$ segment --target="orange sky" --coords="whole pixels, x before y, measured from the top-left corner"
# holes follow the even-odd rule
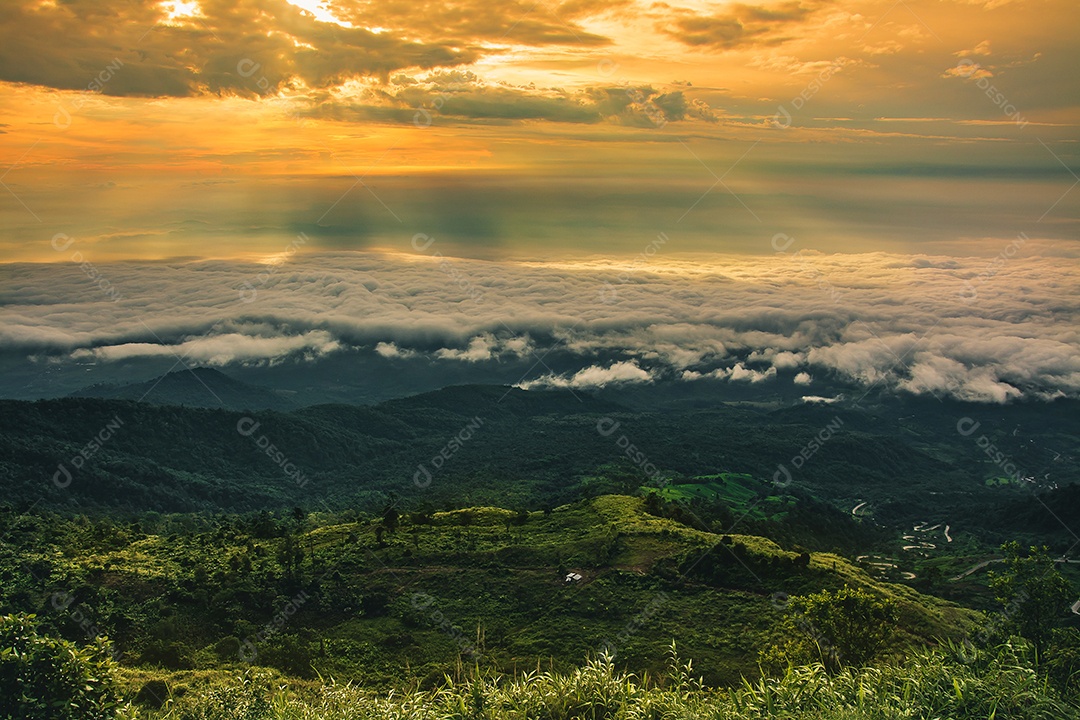
[[[1080,190],[1069,192],[1079,172],[1080,56],[1074,38],[1080,9],[1064,0],[697,2],[654,3],[637,0],[570,0],[566,2],[404,2],[250,0],[128,3],[117,0],[13,0],[0,7],[0,183],[0,261],[55,261],[49,239],[59,232],[79,237],[98,259],[248,256],[278,250],[300,231],[312,237],[312,249],[403,248],[416,231],[442,235],[460,254],[537,256],[632,252],[662,230],[682,239],[684,250],[765,253],[775,232],[799,233],[824,251],[915,250],[980,254],[1022,231],[1051,244],[1068,246],[1080,233]]]

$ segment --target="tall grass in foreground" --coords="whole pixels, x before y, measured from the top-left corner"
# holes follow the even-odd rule
[[[462,682],[447,681],[437,690],[379,694],[348,685],[328,683],[316,692],[295,692],[266,675],[249,673],[232,683],[169,702],[154,718],[174,720],[444,720],[653,720],[687,718],[743,719],[748,718],[796,718],[810,720],[977,719],[1062,720],[1080,717],[1080,708],[1064,700],[1035,673],[1023,651],[1009,644],[987,651],[968,651],[956,646],[915,654],[899,665],[829,674],[820,666],[792,668],[782,677],[765,679],[730,690],[707,689],[693,677],[692,668],[673,657],[671,672],[658,680],[617,672],[609,658],[594,659],[572,673],[532,672],[516,678],[479,676]]]

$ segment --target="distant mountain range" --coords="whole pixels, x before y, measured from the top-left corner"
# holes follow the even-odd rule
[[[238,394],[254,407],[283,408],[275,403],[285,401],[298,407],[337,403],[369,405],[458,385],[521,385],[551,376],[567,379],[590,364],[603,368],[625,358],[615,356],[584,359],[571,351],[559,347],[543,356],[543,364],[531,356],[474,362],[433,362],[427,357],[384,357],[372,352],[343,351],[301,361],[293,359],[275,363],[233,363],[223,367],[191,369],[194,374],[222,373],[232,380],[274,394],[276,399],[246,391]],[[107,362],[43,356],[30,363],[24,355],[0,352],[0,398],[31,400],[72,396],[140,398],[175,368],[175,357],[136,357]],[[721,402],[749,402],[775,406],[799,403],[803,396],[862,398],[868,389],[826,373],[819,373],[808,383],[795,383],[796,371],[784,369],[766,382],[743,382],[705,378],[687,382],[675,376],[660,374],[645,383],[615,382],[602,386],[574,387],[575,392],[588,392],[636,409],[653,410],[659,407],[690,409],[706,407]],[[198,382],[182,384],[177,392],[158,386],[144,399],[153,403],[213,407],[240,407],[226,397],[227,388],[217,393],[226,404],[220,404]],[[206,380],[206,384],[215,389],[215,381]]]
[[[803,496],[849,517],[857,505],[861,516],[898,528],[922,522],[950,524],[955,531],[977,530],[993,543],[1017,522],[1048,536],[1066,532],[1041,503],[1076,519],[1080,498],[1066,487],[1080,481],[1080,414],[1076,401],[1002,406],[915,399],[874,406],[801,404],[779,408],[717,402],[647,411],[640,393],[629,408],[608,391],[601,397],[570,390],[532,391],[497,385],[462,385],[369,406],[336,404],[281,411],[288,404],[270,391],[241,383],[211,369],[168,374],[151,383],[88,390],[84,396],[38,401],[0,400],[0,472],[9,506],[112,512],[248,511],[330,507],[376,512],[392,501],[406,508],[434,509],[478,505],[543,509],[601,494],[633,494],[644,486],[721,473],[745,473],[766,484],[781,480],[776,492]]]
[[[174,405],[199,408],[212,408],[232,410],[273,410],[286,411],[297,407],[292,401],[273,391],[236,380],[215,369],[202,367],[172,372],[149,381],[130,384],[96,384],[72,393],[69,397],[76,397],[131,400],[159,405]]]

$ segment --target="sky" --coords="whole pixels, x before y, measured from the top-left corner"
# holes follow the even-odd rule
[[[779,2],[596,0],[481,2],[258,0],[8,0],[0,5],[0,351],[36,362],[106,362],[157,353],[213,364],[303,361],[346,349],[362,348],[391,362],[417,352],[441,362],[497,362],[502,353],[541,353],[555,344],[582,351],[580,372],[535,371],[523,387],[654,381],[660,375],[687,381],[769,382],[769,372],[832,373],[864,383],[994,402],[1080,393],[1077,275],[1080,246],[1080,51],[1075,40],[1080,10],[1072,0],[790,0]]]

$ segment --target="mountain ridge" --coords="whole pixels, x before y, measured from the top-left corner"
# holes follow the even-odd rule
[[[163,405],[234,410],[273,410],[284,411],[297,408],[295,404],[272,390],[237,380],[216,369],[207,367],[195,367],[167,373],[147,381],[127,384],[101,383],[89,386],[68,395],[68,397],[89,397],[107,399],[119,399]]]

